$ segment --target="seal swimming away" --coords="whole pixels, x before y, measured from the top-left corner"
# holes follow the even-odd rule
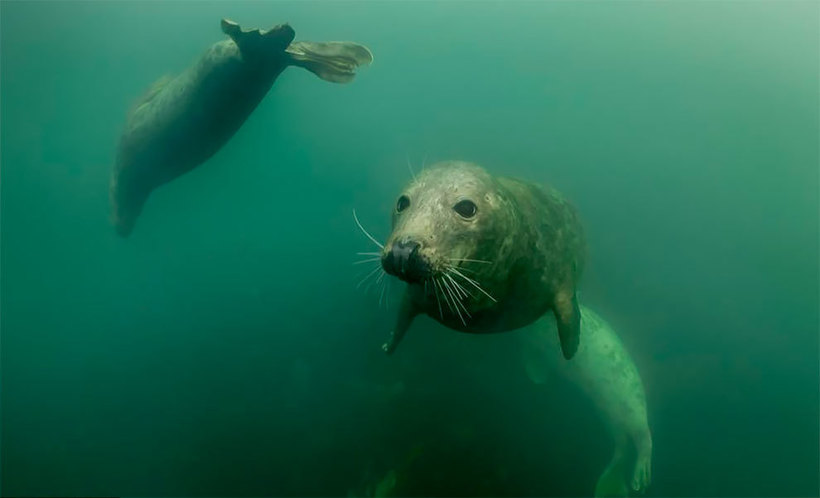
[[[651,483],[652,436],[648,422],[645,391],[638,369],[622,342],[609,323],[587,306],[581,305],[581,339],[577,354],[572,361],[561,361],[555,330],[555,321],[548,313],[531,326],[517,333],[526,371],[533,382],[543,384],[548,378],[550,372],[558,373],[577,386],[589,397],[612,438],[615,447],[611,460],[597,481],[594,496],[628,496],[631,491],[643,493]]]
[[[138,101],[129,114],[117,150],[115,164],[110,183],[110,199],[113,223],[119,235],[126,237],[131,233],[147,199],[154,189],[190,171],[210,158],[232,137],[265,96],[281,72],[290,65],[305,68],[325,80],[336,83],[346,83],[354,79],[356,67],[373,62],[372,54],[366,47],[352,42],[293,42],[295,31],[286,23],[267,30],[244,30],[235,22],[223,18],[221,22],[222,31],[230,38],[214,44],[190,67],[177,76],[160,78]]]
[[[398,198],[392,217],[393,230],[380,253],[382,270],[408,283],[395,328],[383,348],[389,355],[396,349],[416,315],[425,313],[449,328],[466,333],[490,333],[511,331],[531,324],[550,310],[554,312],[563,357],[570,360],[578,349],[581,316],[576,295],[576,287],[583,270],[586,251],[585,237],[576,210],[558,191],[513,178],[495,177],[476,164],[460,161],[444,161],[425,170],[407,186]]]

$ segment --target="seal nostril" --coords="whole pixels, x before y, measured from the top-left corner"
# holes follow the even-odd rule
[[[419,257],[418,252],[420,248],[420,244],[413,241],[404,240],[395,242],[390,251],[384,259],[383,264],[385,270],[398,276],[406,276],[416,273],[419,267]]]

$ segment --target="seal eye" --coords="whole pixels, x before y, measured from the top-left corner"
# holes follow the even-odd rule
[[[400,196],[397,202],[396,209],[397,212],[401,212],[405,210],[410,205],[410,201],[408,197],[404,195],[403,195],[401,196]]]
[[[477,206],[472,201],[468,200],[462,200],[457,203],[453,208],[461,217],[466,218],[471,218],[476,215],[477,210]]]

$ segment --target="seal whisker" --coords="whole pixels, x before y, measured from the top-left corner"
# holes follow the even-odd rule
[[[445,276],[450,283],[455,284],[454,289],[456,291],[456,295],[460,298],[462,297],[462,293],[460,288],[449,273],[446,273]]]
[[[461,305],[462,309],[467,316],[468,318],[472,318],[472,316],[467,309],[466,306],[463,301],[463,298],[459,298],[459,304]],[[455,282],[451,280],[451,282],[455,283]],[[467,295],[463,296],[466,297],[466,296]]]
[[[355,254],[362,256],[381,256],[381,253],[379,252],[358,252]]]
[[[368,284],[365,288],[364,292],[366,293],[369,291],[370,287],[374,285],[374,284],[378,285],[380,280],[383,278],[385,273],[383,269],[382,269],[377,279],[370,282]]]
[[[458,270],[454,268],[450,268],[454,273],[464,279],[489,298],[494,302],[497,302],[497,300],[483,289],[476,281],[468,277],[463,274]]]
[[[468,291],[459,283],[448,273],[447,276],[450,280],[456,287],[464,296],[465,298],[469,296],[470,297],[474,299],[475,299],[475,297],[472,293]]]
[[[374,262],[381,261],[381,258],[379,257],[375,258],[373,258],[369,259],[361,260],[351,263],[355,265],[361,264]]]
[[[442,279],[442,281],[446,287],[446,289],[455,305],[456,311],[462,323],[466,326],[466,322],[463,316],[459,307],[460,303],[460,300],[456,298],[452,289],[446,279]]]
[[[409,155],[407,155],[406,158],[408,169],[414,181],[416,180],[416,175],[414,171],[410,160]]]
[[[381,269],[381,268],[382,267],[378,266],[374,268],[357,284],[356,288],[358,289],[362,284],[373,276],[377,271]]]
[[[441,306],[440,297],[439,299],[437,288],[435,285],[435,281],[431,279],[431,283],[433,283],[433,290],[436,300],[440,314],[440,316],[443,320],[443,312]]]
[[[464,258],[446,258],[451,261],[464,262],[472,262],[486,264],[491,264],[494,262],[483,260],[472,259]]]
[[[468,318],[472,318],[471,314],[469,312],[463,302],[463,298],[462,297],[458,292],[457,290],[452,291],[456,294],[457,300],[458,305],[460,305],[462,309],[467,316]],[[447,276],[452,284],[453,284],[457,283],[448,275]],[[466,297],[466,294],[463,296]]]
[[[451,312],[455,311],[446,293],[445,292],[444,287],[441,280],[437,279],[435,281],[441,291],[441,293],[444,298],[445,302],[448,306],[450,308]]]
[[[449,270],[450,269],[458,269],[464,271],[466,271],[472,273],[477,273],[477,270],[467,268],[463,267],[453,266],[455,265],[449,265],[445,264],[444,266]]]
[[[383,244],[379,243],[370,233],[366,231],[359,221],[357,216],[356,213],[355,209],[353,209],[353,216],[356,223],[362,232],[374,243],[383,250],[384,248]]]

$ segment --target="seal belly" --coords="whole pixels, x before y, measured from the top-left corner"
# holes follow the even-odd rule
[[[212,157],[237,131],[260,102],[285,67],[284,63],[261,66],[249,64],[244,61],[235,43],[229,39],[211,47],[196,65],[163,84],[161,89],[152,91],[137,105],[129,116],[119,144],[111,188],[114,221],[121,235],[128,235],[152,190],[190,171]]]

